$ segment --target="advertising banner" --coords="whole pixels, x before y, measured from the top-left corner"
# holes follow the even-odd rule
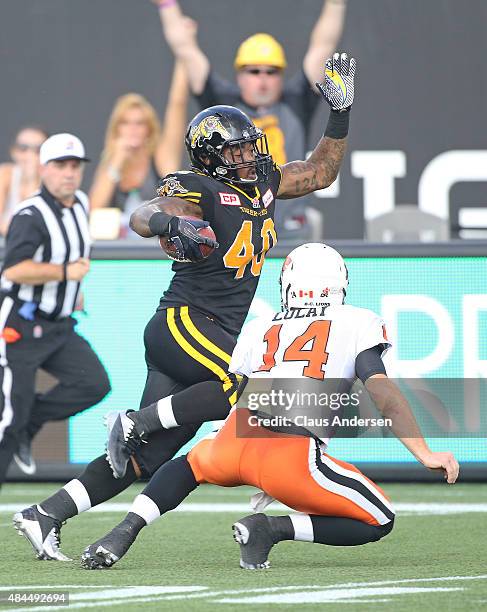
[[[454,397],[455,426],[433,428],[431,421],[431,402],[427,404],[430,415],[427,419],[420,401],[414,408],[434,450],[452,450],[460,461],[478,462],[487,461],[487,443],[480,424],[479,412],[486,390],[471,379],[487,378],[487,341],[487,319],[486,260],[480,257],[352,257],[346,259],[349,275],[347,303],[373,310],[384,318],[392,346],[385,358],[389,375],[397,380],[407,392],[411,387],[410,378],[421,382],[448,407],[448,396]],[[137,409],[146,376],[143,341],[143,328],[155,310],[171,276],[170,261],[142,260],[113,261],[95,260],[85,283],[86,314],[78,314],[79,330],[93,345],[109,372],[113,390],[109,397],[96,407],[71,419],[69,426],[69,461],[84,463],[103,452],[106,436],[102,416],[109,410]],[[331,442],[333,455],[352,462],[416,462],[406,449],[390,434],[379,440],[374,437],[337,438]],[[262,277],[247,320],[279,310],[280,302],[278,281],[283,259],[268,259],[262,271]],[[207,424],[200,429],[199,436],[210,430],[213,425]]]

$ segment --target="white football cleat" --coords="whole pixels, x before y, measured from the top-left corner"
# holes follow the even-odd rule
[[[37,559],[45,560],[72,561],[59,550],[60,542],[60,531],[62,526],[62,522],[40,511],[38,506],[34,505],[14,514],[13,519],[13,523],[16,530],[30,542],[36,553]]]

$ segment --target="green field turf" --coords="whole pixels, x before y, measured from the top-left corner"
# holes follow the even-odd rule
[[[246,514],[251,488],[219,489],[208,486],[200,487],[186,503],[201,504],[200,511],[171,513],[143,531],[127,556],[109,571],[89,571],[79,568],[79,556],[85,546],[106,533],[125,513],[121,510],[114,512],[91,512],[70,521],[62,530],[62,551],[76,559],[71,563],[36,561],[29,543],[17,535],[11,526],[12,508],[42,500],[58,487],[53,484],[10,484],[0,491],[0,595],[10,588],[27,587],[64,589],[70,592],[70,609],[105,610],[200,610],[204,611],[305,609],[310,610],[378,610],[389,611],[476,610],[487,609],[487,568],[486,555],[487,533],[487,487],[483,485],[383,485],[399,510],[395,530],[381,542],[353,548],[336,548],[304,543],[281,542],[270,554],[272,569],[258,572],[243,571],[238,566],[238,547],[231,538],[231,523]],[[113,500],[118,503],[129,502],[141,487],[135,487]],[[41,607],[25,608],[0,603],[11,610],[64,609]],[[217,513],[203,512],[211,506]]]

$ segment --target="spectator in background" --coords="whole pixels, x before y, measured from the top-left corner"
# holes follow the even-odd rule
[[[6,235],[10,221],[16,206],[22,201],[36,192],[40,188],[39,159],[39,151],[42,144],[47,138],[48,134],[44,129],[34,126],[25,126],[18,131],[10,149],[10,155],[13,163],[5,163],[0,165],[0,235]]]
[[[115,208],[121,210],[121,238],[128,234],[128,223],[131,213],[144,202],[153,198],[159,178],[180,168],[186,121],[186,113],[188,94],[188,87],[185,69],[181,64],[176,63],[169,92],[162,131],[155,108],[142,96],[136,93],[129,93],[118,98],[113,109],[109,120],[105,138],[105,145],[90,192],[92,210],[107,207]]]
[[[228,104],[238,107],[251,117],[256,126],[264,130],[273,159],[281,165],[290,160],[305,158],[308,134],[313,113],[319,102],[315,83],[322,80],[324,71],[324,58],[332,56],[341,37],[346,9],[346,0],[326,0],[311,34],[309,45],[300,71],[288,80],[284,80],[284,73],[287,63],[283,47],[269,34],[255,34],[241,43],[234,62],[237,85],[219,77],[213,70],[208,58],[199,47],[194,26],[182,13],[176,0],[152,0],[158,7],[164,35],[176,58],[183,63],[187,71],[191,91],[202,108],[219,104]],[[298,240],[311,238],[311,228],[306,219],[306,204],[310,200],[302,199],[294,202],[281,203],[276,212],[275,222],[280,237]]]

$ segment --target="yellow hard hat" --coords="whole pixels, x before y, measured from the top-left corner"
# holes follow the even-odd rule
[[[238,70],[247,65],[268,65],[283,69],[287,66],[286,58],[283,47],[279,44],[275,38],[268,34],[264,33],[258,33],[248,38],[242,42],[238,49],[234,63],[235,70]]]

